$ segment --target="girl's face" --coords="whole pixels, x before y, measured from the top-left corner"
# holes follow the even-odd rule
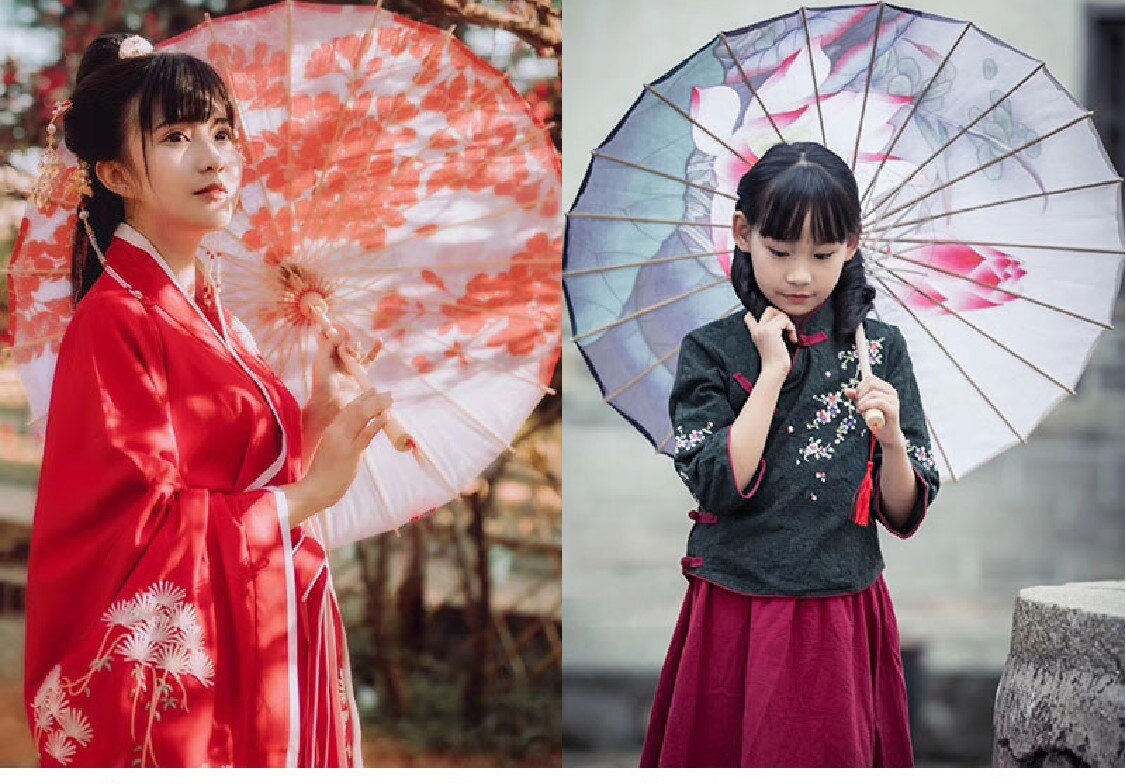
[[[835,288],[844,265],[857,251],[858,237],[850,237],[847,242],[820,244],[814,242],[811,234],[809,214],[805,217],[802,236],[798,242],[785,242],[762,236],[757,229],[750,228],[743,214],[736,211],[733,226],[735,240],[740,249],[749,254],[755,277],[762,291],[773,305],[793,318],[800,318],[818,308],[829,296]]]
[[[104,182],[126,198],[126,217],[131,219],[141,214],[148,225],[159,225],[171,231],[205,233],[227,226],[231,220],[242,175],[242,158],[235,141],[231,120],[221,108],[216,108],[205,122],[165,123],[159,111],[154,119],[152,135],[147,141],[148,176],[141,150],[141,134],[138,122],[134,123],[127,138],[128,167],[117,167]],[[117,178],[117,188],[111,184]]]

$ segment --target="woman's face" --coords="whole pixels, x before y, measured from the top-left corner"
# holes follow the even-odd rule
[[[741,249],[750,255],[754,273],[760,288],[773,305],[790,316],[799,318],[812,312],[831,294],[839,279],[843,266],[856,252],[858,245],[857,236],[840,243],[816,244],[811,235],[809,214],[805,217],[802,236],[798,242],[790,243],[765,237],[757,230],[749,227],[744,216],[737,212],[733,224],[736,242]]]
[[[166,123],[159,110],[154,118],[152,135],[147,144],[148,177],[141,151],[141,134],[136,122],[127,138],[129,192],[126,196],[126,218],[132,218],[142,211],[149,225],[160,225],[170,230],[207,232],[227,226],[231,220],[242,175],[242,158],[235,141],[231,120],[222,108],[216,107],[209,119],[203,122]],[[219,190],[204,190],[219,185]]]

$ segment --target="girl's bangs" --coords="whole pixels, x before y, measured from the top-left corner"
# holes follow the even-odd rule
[[[757,212],[763,218],[758,232],[763,236],[782,242],[797,242],[801,240],[806,216],[810,216],[812,239],[815,244],[831,244],[845,242],[857,229],[858,219],[850,217],[850,195],[837,186],[819,165],[793,165],[777,178],[762,197],[762,202]]]

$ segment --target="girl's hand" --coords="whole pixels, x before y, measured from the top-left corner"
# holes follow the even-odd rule
[[[854,388],[845,388],[845,395],[857,408],[861,417],[870,409],[878,409],[883,412],[885,420],[884,425],[872,431],[882,446],[889,449],[906,445],[906,439],[900,428],[899,398],[896,390],[891,384],[872,373]]]
[[[748,311],[744,318],[745,324],[757,349],[761,359],[761,372],[769,371],[778,372],[784,377],[789,373],[791,362],[788,351],[782,337],[783,331],[789,331],[793,342],[797,342],[797,329],[787,314],[771,306],[767,305],[760,320],[756,321],[752,313]]]

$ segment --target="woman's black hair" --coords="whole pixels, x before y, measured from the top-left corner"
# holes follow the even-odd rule
[[[742,176],[738,186],[736,208],[762,236],[785,242],[799,242],[807,214],[814,242],[818,244],[842,243],[859,234],[861,225],[858,188],[851,170],[841,158],[823,145],[813,142],[792,142],[773,145],[752,168]],[[831,294],[835,313],[834,337],[839,344],[850,345],[856,328],[867,314],[875,297],[875,288],[868,283],[864,272],[862,255],[859,249],[843,266],[838,283]],[[756,281],[750,256],[736,246],[731,271],[731,282],[740,301],[758,319],[770,303]]]
[[[147,140],[152,135],[154,112],[159,109],[166,122],[206,122],[216,106],[224,109],[233,126],[237,127],[234,103],[226,83],[209,63],[186,53],[157,52],[120,59],[119,47],[130,33],[112,33],[99,36],[89,44],[79,65],[71,106],[64,117],[66,147],[88,165],[93,194],[79,204],[90,212],[88,219],[99,247],[104,253],[124,216],[124,200],[105,187],[94,172],[96,163],[106,160],[126,161],[126,137],[134,116],[139,120],[143,164],[148,175]],[[103,270],[83,227],[80,223],[75,235],[72,258],[72,276],[75,304],[88,292]]]

